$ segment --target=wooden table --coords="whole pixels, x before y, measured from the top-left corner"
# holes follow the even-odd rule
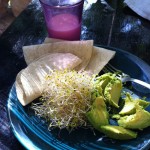
[[[26,66],[23,56],[22,46],[26,45],[37,44],[41,44],[47,35],[45,24],[41,8],[38,2],[32,1],[28,6],[15,20],[10,26],[2,35],[0,38],[0,149],[7,150],[19,150],[24,149],[12,133],[7,113],[7,100],[10,89],[15,80],[17,73]],[[144,19],[137,15],[131,10],[123,5],[123,0],[107,0],[107,3],[105,3],[98,1],[90,7],[85,3],[83,14],[82,34],[81,37],[82,40],[93,39],[95,44],[114,47],[122,49],[131,53],[137,56],[150,65],[150,22]]]

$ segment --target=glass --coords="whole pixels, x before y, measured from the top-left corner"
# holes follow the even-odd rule
[[[41,5],[43,9],[45,19],[48,32],[48,36],[52,38],[62,39],[67,40],[73,41],[74,40],[80,40],[81,29],[82,13],[83,8],[84,0],[40,0]]]

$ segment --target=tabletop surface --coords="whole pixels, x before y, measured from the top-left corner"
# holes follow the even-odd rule
[[[150,21],[146,20],[139,16],[131,10],[126,6],[124,5],[123,0],[108,0],[106,1],[102,0],[98,0],[97,2],[92,4],[85,2],[84,7],[83,15],[82,30],[81,39],[84,40],[93,39],[95,44],[119,48],[129,52],[137,56],[150,65]],[[42,43],[47,35],[47,31],[46,29],[42,11],[39,2],[33,0],[23,12],[22,12],[2,35],[0,38],[0,149],[5,150],[17,150],[24,149],[22,145],[18,141],[13,134],[10,125],[7,112],[7,101],[9,92],[11,87],[15,80],[17,73],[26,66],[24,59],[22,50],[22,46],[27,45],[38,44]]]

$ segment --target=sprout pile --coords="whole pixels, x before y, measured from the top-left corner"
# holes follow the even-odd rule
[[[32,107],[35,111],[36,115],[37,115],[44,118],[48,121],[50,122],[49,127],[50,128],[57,127],[61,129],[66,128],[69,130],[72,130],[78,127],[85,126],[87,126],[87,119],[85,115],[90,108],[92,103],[91,98],[91,94],[93,90],[94,86],[94,77],[89,76],[86,72],[78,73],[80,72],[64,70],[62,71],[54,71],[48,75],[47,75],[45,84],[44,85],[44,90],[42,96],[39,101],[38,103],[34,103],[33,102]]]

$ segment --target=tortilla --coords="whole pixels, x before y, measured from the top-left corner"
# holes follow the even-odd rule
[[[94,74],[98,74],[107,63],[114,57],[115,53],[115,51],[113,51],[106,49],[98,47],[93,46],[93,42],[92,40],[86,41],[63,41],[58,39],[54,39],[46,38],[44,44],[38,45],[28,46],[24,46],[23,49],[25,59],[28,65],[28,67],[23,70],[17,75],[16,82],[16,90],[18,98],[22,105],[26,105],[33,101],[35,99],[41,96],[41,94],[43,90],[43,83],[45,76],[53,70],[62,70],[67,68],[72,69],[76,69],[77,71],[81,71],[86,70],[89,74],[93,75]]]
[[[81,59],[82,61],[82,63],[78,66],[76,68],[77,72],[79,70],[81,71],[85,69],[89,62],[92,54],[93,42],[93,40],[90,40],[86,41],[65,41],[53,43],[39,44],[41,45],[24,46],[23,49],[24,57],[27,64],[29,64],[42,56],[43,56],[49,53],[71,53],[75,55]]]
[[[16,90],[17,96],[21,104],[24,106],[28,104],[37,98],[41,96],[43,89],[44,84],[43,84],[45,80],[45,76],[53,70],[57,70],[72,69],[79,65],[82,61],[81,59],[74,55],[69,53],[54,53],[50,54],[47,55],[30,64],[24,69],[20,72],[18,74],[16,78],[16,83],[15,81],[16,86]]]
[[[93,75],[91,74],[98,74],[109,61],[114,57],[115,53],[115,51],[109,50],[107,49],[94,46],[93,45],[92,55],[90,60],[86,68],[85,67],[85,72],[86,70],[89,74]],[[47,38],[46,38],[44,42],[45,43],[52,43],[57,42],[61,42],[63,41],[59,39]]]
[[[112,51],[107,49],[94,46],[93,49],[92,56],[88,65],[85,69],[85,72],[86,70],[89,74],[93,75],[91,74],[98,74],[109,61],[114,57],[115,53],[115,51]]]

